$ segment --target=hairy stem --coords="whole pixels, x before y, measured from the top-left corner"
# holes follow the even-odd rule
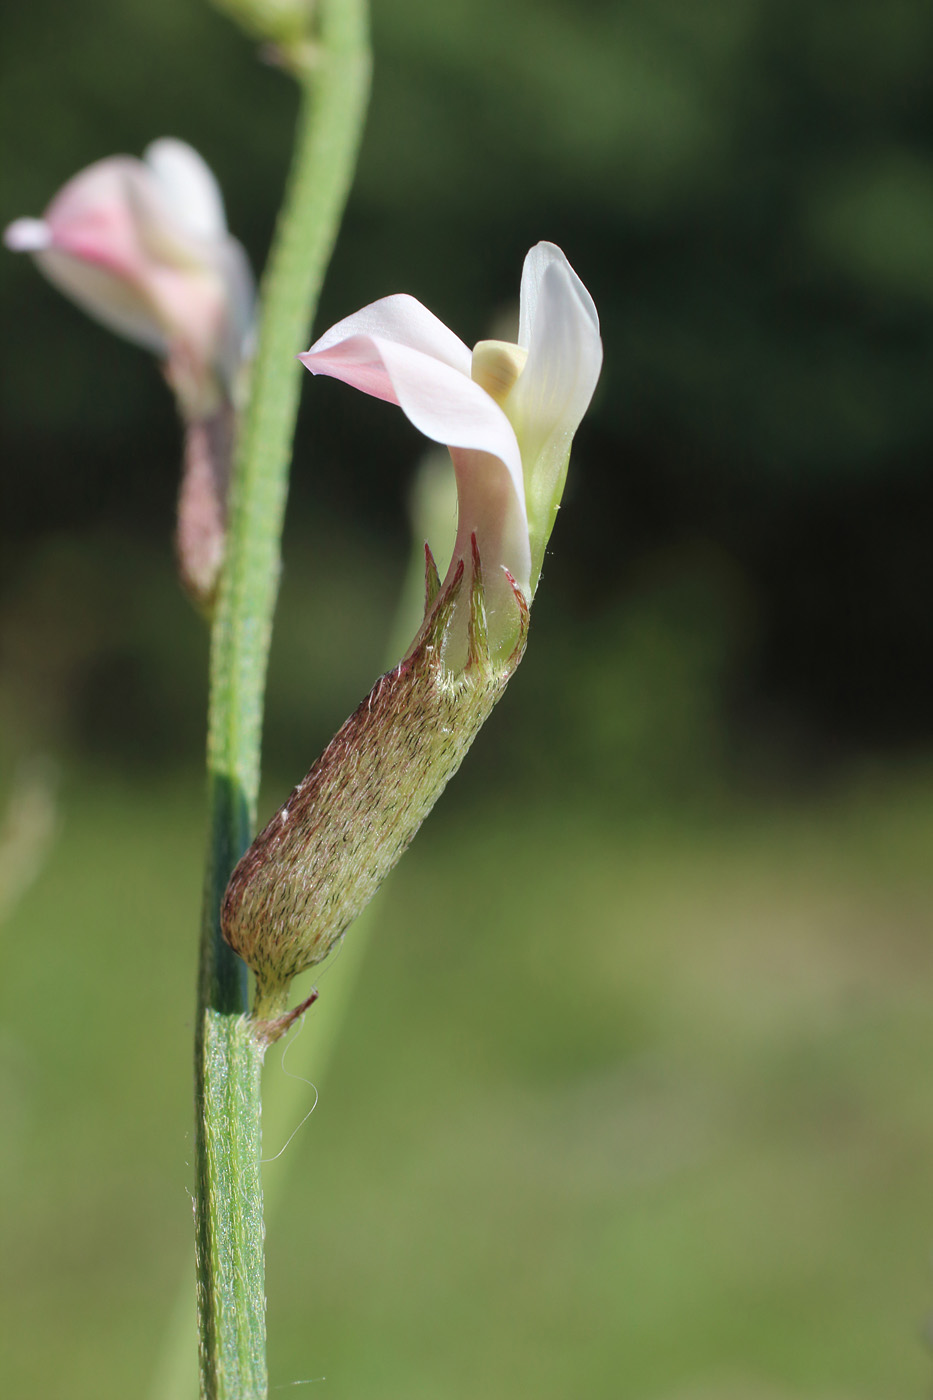
[[[293,166],[262,290],[259,342],[235,463],[225,561],[212,633],[208,747],[210,837],[199,977],[196,1050],[196,1231],[201,1383],[202,1400],[256,1400],[267,1395],[262,1203],[260,1172],[260,1074],[262,1051],[246,1018],[246,970],[219,935],[219,905],[229,874],[252,837],[259,781],[261,728],[266,669],[280,565],[280,539],[301,370],[294,356],[308,344],[313,313],[351,181],[368,93],[369,61],[365,0],[320,0],[313,70],[301,79],[301,107]]]

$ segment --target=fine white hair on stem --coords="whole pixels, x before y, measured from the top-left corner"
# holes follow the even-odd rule
[[[284,1144],[274,1156],[261,1159],[261,1164],[264,1165],[275,1161],[282,1156],[294,1138],[313,1113],[319,1103],[319,1092],[315,1084],[302,1076],[293,1074],[287,1069],[285,1063],[289,1050],[304,1028],[304,1020],[302,1016],[300,1025],[296,1035],[288,1040],[283,1049],[280,1065],[283,1072],[287,1077],[307,1085],[314,1092],[314,1099],[311,1106],[291,1133]]]

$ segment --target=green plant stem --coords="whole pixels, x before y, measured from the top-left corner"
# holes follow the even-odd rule
[[[292,171],[262,289],[259,343],[234,467],[226,557],[212,633],[208,747],[210,837],[199,977],[196,1046],[196,1241],[202,1400],[258,1400],[266,1395],[264,1263],[261,1182],[260,1074],[262,1053],[248,1022],[245,970],[220,936],[218,907],[230,872],[249,842],[254,827],[259,781],[262,712],[269,644],[280,569],[280,539],[301,370],[294,356],[308,344],[314,309],[351,182],[368,94],[369,58],[365,0],[320,0],[313,70],[301,79],[301,108]]]
[[[271,1127],[273,1154],[278,1141],[285,1145],[307,1111],[309,1078],[313,1074],[315,1089],[321,1089],[372,939],[376,909],[384,907],[385,894],[383,890],[354,923],[350,937],[325,970],[326,992],[300,1036],[289,1042],[289,1074],[278,1074],[266,1088],[263,1105],[267,1144]],[[413,520],[414,547],[385,658],[387,668],[395,663],[417,631],[424,610],[424,538],[442,541],[438,552],[445,557],[452,550],[454,534],[451,523],[454,518],[453,477],[448,465],[448,492],[441,496],[435,486],[431,497],[422,489],[424,499]],[[197,1367],[191,1344],[194,1333],[190,1291],[190,1271],[184,1272],[148,1396],[150,1400],[189,1400],[197,1391]],[[301,1156],[297,1142],[277,1164],[263,1186],[264,1217],[267,1227],[283,1195],[288,1177]],[[294,997],[298,1002],[310,988],[306,979],[295,984]]]

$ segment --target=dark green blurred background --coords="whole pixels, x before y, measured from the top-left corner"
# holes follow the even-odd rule
[[[375,940],[315,1116],[295,1141],[285,1201],[269,1233],[272,1382],[321,1377],[334,1397],[664,1397],[668,1400],[855,1400],[927,1393],[933,1129],[929,838],[933,830],[929,671],[933,404],[933,9],[923,0],[511,0],[374,0],[375,84],[359,173],[317,328],[390,291],[412,291],[472,344],[514,302],[523,253],[541,237],[560,243],[595,297],[604,325],[605,375],[578,442],[524,665],[452,790],[378,903]],[[53,825],[41,869],[4,924],[1,1063],[8,1393],[47,1400],[147,1395],[188,1247],[188,1061],[201,843],[205,636],[174,582],[170,541],[180,445],[171,402],[150,360],[90,323],[46,285],[25,258],[1,258],[4,454],[0,570],[0,765],[13,804],[5,875],[12,890]],[[223,183],[231,226],[261,267],[288,159],[295,94],[219,14],[194,0],[32,3],[4,15],[2,222],[41,211],[62,181],[92,160],[172,133],[198,146]],[[265,812],[280,800],[380,670],[409,548],[406,494],[423,445],[397,412],[310,377],[304,387],[267,722]],[[21,760],[49,755],[60,776],[52,783]]]

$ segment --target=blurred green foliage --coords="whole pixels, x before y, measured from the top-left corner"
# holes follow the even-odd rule
[[[922,0],[512,0],[375,0],[376,86],[359,175],[321,310],[320,326],[389,291],[410,290],[472,342],[513,306],[523,252],[541,237],[561,243],[598,301],[608,355],[602,387],[579,439],[524,664],[461,776],[381,899],[376,947],[319,1110],[287,1151],[302,1158],[269,1245],[273,1383],[326,1376],[330,1394],[351,1397],[663,1397],[667,1400],[875,1400],[924,1388],[930,1218],[930,774],[894,777],[928,743],[933,415],[933,10]],[[0,792],[16,786],[20,754],[46,749],[60,758],[59,829],[42,875],[5,924],[0,1053],[4,1106],[5,1390],[57,1400],[136,1395],[154,1367],[189,1237],[184,1168],[195,922],[199,898],[206,637],[174,582],[170,542],[180,443],[171,405],[151,362],[92,325],[41,281],[25,259],[0,258],[4,502],[0,520]],[[171,132],[201,148],[223,182],[231,225],[261,267],[287,163],[295,94],[206,3],[34,3],[4,12],[2,221],[41,210],[64,179],[94,159]],[[407,555],[406,486],[423,444],[387,407],[309,379],[300,426],[266,729],[268,813],[379,673]]]
[[[523,251],[542,236],[562,244],[594,293],[604,321],[607,356],[602,388],[580,435],[549,582],[581,624],[613,613],[637,577],[680,548],[726,559],[754,619],[730,719],[805,737],[810,748],[912,742],[929,736],[929,695],[918,660],[929,643],[931,448],[933,444],[933,122],[927,77],[933,49],[933,13],[923,0],[823,0],[588,0],[584,2],[375,0],[375,94],[358,179],[321,310],[321,325],[390,290],[411,290],[472,342],[514,301]],[[286,79],[258,61],[236,31],[200,0],[61,6],[42,0],[5,15],[3,218],[41,210],[61,181],[91,160],[171,131],[194,142],[216,169],[226,192],[231,223],[261,267],[287,161],[295,98]],[[88,542],[102,525],[167,553],[179,446],[169,401],[145,357],[115,342],[44,286],[25,259],[2,258],[5,452],[2,581],[6,585],[62,530]],[[306,385],[290,516],[296,540],[313,518],[366,525],[376,549],[399,550],[405,481],[420,448],[401,417],[332,385]]]
[[[772,812],[609,820],[578,799],[533,804],[492,779],[475,799],[446,799],[377,902],[377,931],[333,1068],[312,1117],[265,1174],[271,1190],[286,1172],[286,1193],[268,1238],[272,1385],[319,1379],[340,1400],[443,1400],[636,1396],[669,1400],[868,1400],[923,1393],[930,1368],[922,1331],[931,1306],[929,1160],[933,1152],[930,898],[933,789],[929,772],[907,783],[877,776],[824,801]],[[0,1056],[5,1125],[1,1158],[5,1394],[67,1400],[146,1396],[191,1242],[188,1202],[191,982],[202,829],[198,785],[173,779],[121,782],[79,769],[63,785],[60,832],[43,874],[6,926]],[[315,1098],[309,1085],[288,1123],[269,1124],[266,1152],[274,1157]],[[276,1050],[265,1070],[270,1095],[290,1065]],[[320,980],[324,1007],[340,964]]]

